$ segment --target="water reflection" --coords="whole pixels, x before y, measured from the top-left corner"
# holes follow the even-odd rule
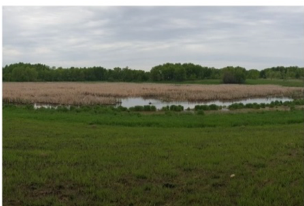
[[[289,101],[293,101],[293,99],[289,98],[256,98],[240,100],[228,101],[220,101],[198,102],[181,102],[183,101],[164,102],[160,100],[154,99],[145,99],[138,97],[134,98],[131,98],[121,99],[121,104],[120,102],[119,106],[127,107],[128,108],[136,106],[152,105],[156,107],[157,109],[161,109],[163,107],[173,105],[180,105],[187,109],[187,108],[194,109],[195,105],[209,105],[214,104],[218,106],[228,107],[230,105],[234,103],[241,103],[246,104],[251,103],[255,103],[259,104],[263,103],[268,104],[272,102],[273,101],[280,101],[284,102]]]
[[[115,105],[118,106],[122,106],[128,108],[136,106],[152,105],[156,107],[159,111],[162,107],[173,105],[180,105],[184,107],[184,109],[190,108],[191,109],[195,109],[193,108],[197,105],[209,105],[214,104],[218,106],[227,107],[232,104],[235,103],[244,103],[242,104],[255,103],[260,104],[262,103],[269,104],[273,101],[280,101],[284,102],[289,101],[293,101],[293,99],[289,98],[254,98],[241,100],[227,101],[221,101],[197,102],[187,102],[179,101],[165,102],[160,100],[154,99],[146,99],[139,97],[135,97],[137,98],[131,98],[121,99],[119,104]],[[52,109],[57,109],[59,106],[66,107],[67,109],[71,109],[69,105],[62,106],[64,105],[48,104],[43,104],[35,103],[34,106],[35,109],[43,108]]]

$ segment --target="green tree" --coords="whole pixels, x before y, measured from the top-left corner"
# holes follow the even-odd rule
[[[246,78],[249,79],[258,79],[260,76],[260,72],[257,70],[255,69],[251,69],[247,71],[246,74]]]
[[[25,68],[21,66],[17,67],[15,67],[12,71],[12,80],[15,81],[25,82],[30,81],[36,81],[37,79],[38,74],[36,70],[35,69],[31,67],[27,67]]]
[[[157,81],[155,82],[162,81],[164,79],[162,70],[162,66],[160,65],[156,66],[154,66],[150,71],[150,77],[152,81]]]
[[[174,75],[173,73],[174,77],[174,80],[179,81],[184,81],[186,78],[186,71],[184,67],[180,65],[176,65],[174,69]]]
[[[223,83],[240,84],[241,84],[245,83],[246,77],[246,72],[245,68],[239,67],[235,67],[229,66],[222,69],[223,74],[222,79]]]

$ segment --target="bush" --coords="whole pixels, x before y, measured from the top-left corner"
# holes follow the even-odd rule
[[[143,110],[146,111],[150,111],[150,105],[144,105]]]
[[[256,103],[253,103],[253,108],[256,109],[260,109],[260,105]]]
[[[194,107],[195,111],[204,110],[209,110],[209,106],[207,105],[195,105],[195,109]]]
[[[142,106],[136,106],[128,108],[131,110],[129,111],[144,111],[144,107]]]
[[[156,107],[152,105],[146,105],[142,106],[138,106],[130,107],[129,110],[132,111],[156,111]],[[128,111],[126,110],[121,110],[124,111]]]
[[[170,111],[177,111],[177,112],[185,110],[184,109],[184,107],[180,105],[171,105],[170,107]]]
[[[209,109],[212,110],[218,110],[219,108],[220,107],[214,104],[210,104],[212,105],[209,105]]]
[[[177,106],[175,105],[171,105],[169,108],[170,111],[175,111],[177,108]]]
[[[228,71],[227,70],[224,74],[222,79],[223,83],[228,84],[241,84],[245,83],[246,78],[244,73],[236,71],[237,72]]]
[[[228,106],[229,111],[230,110],[239,109],[243,109],[245,107],[243,103],[234,103]]]
[[[273,101],[269,104],[271,104],[275,106],[281,106],[283,104],[282,101],[275,100],[277,101]]]
[[[150,111],[156,111],[156,107],[153,105],[151,106],[150,107]]]
[[[166,106],[162,107],[161,111],[169,111],[170,110],[169,106]]]
[[[156,111],[156,107],[152,105],[145,105],[143,109],[145,110],[143,111]]]
[[[253,106],[254,108],[253,103],[249,103],[245,105],[245,108],[253,108]]]
[[[304,105],[304,99],[298,99],[293,101],[295,105]]]
[[[200,111],[200,110],[204,111],[211,110],[218,110],[222,108],[221,106],[218,106],[214,104],[210,104],[212,105],[196,105],[194,108],[195,111]]]

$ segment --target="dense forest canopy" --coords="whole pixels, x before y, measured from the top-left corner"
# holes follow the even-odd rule
[[[304,78],[304,67],[292,66],[287,67],[281,66],[266,68],[262,70],[253,69],[247,70],[242,67],[235,67],[229,66],[219,69],[212,67],[207,67],[191,63],[167,63],[160,65],[154,66],[150,71],[136,70],[126,67],[124,68],[116,67],[112,69],[107,69],[101,66],[87,67],[80,68],[76,67],[64,68],[60,67],[56,68],[41,64],[20,63],[18,63],[7,65],[3,68],[3,81],[15,81],[19,82],[36,81],[90,81],[141,82],[145,82],[149,81],[156,82],[185,81],[211,79],[222,79],[223,83],[244,83],[246,79],[256,79],[260,78],[271,79],[297,79]]]

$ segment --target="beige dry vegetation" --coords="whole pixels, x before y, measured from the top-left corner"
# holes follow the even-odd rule
[[[159,99],[165,101],[183,101],[198,102],[216,100],[229,100],[264,97],[294,97],[303,95],[304,89],[302,88],[290,87],[285,87],[273,85],[201,85],[195,84],[187,85],[165,84],[141,83],[73,83],[67,82],[53,83],[17,83],[5,82],[3,85],[3,102],[20,103],[44,103],[53,104],[76,105],[111,104],[117,103],[121,98],[136,97],[150,98]]]

